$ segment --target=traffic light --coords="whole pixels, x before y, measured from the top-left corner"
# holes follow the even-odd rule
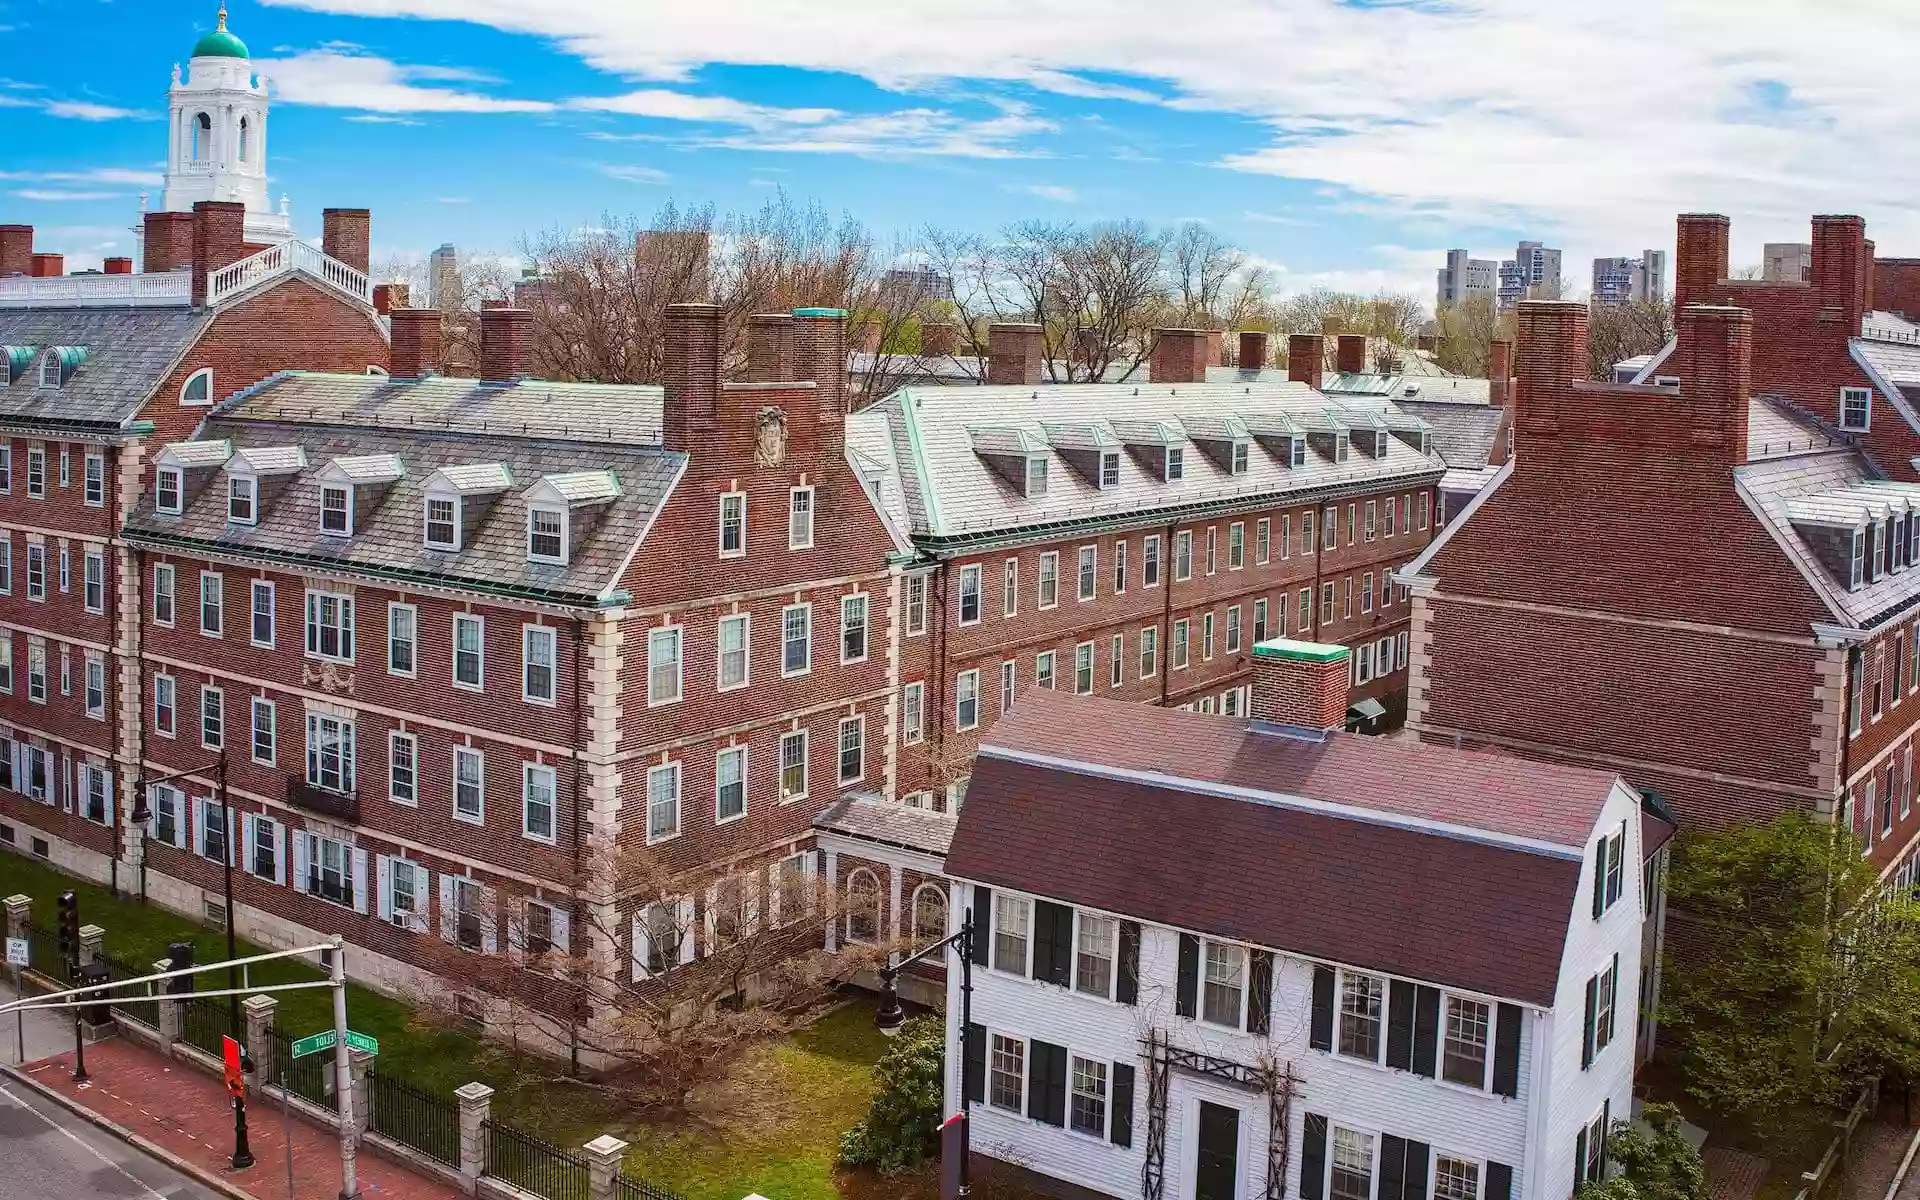
[[[168,971],[179,971],[194,965],[195,948],[193,943],[183,941],[168,944]],[[167,980],[165,990],[168,995],[180,995],[191,994],[194,990],[194,976],[188,975]]]
[[[60,894],[57,901],[58,909],[58,944],[62,961],[71,963],[77,959],[80,945],[79,929],[80,925],[76,892],[69,890]]]

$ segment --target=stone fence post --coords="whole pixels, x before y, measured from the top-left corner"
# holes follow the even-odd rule
[[[476,1188],[479,1180],[486,1172],[487,1150],[483,1126],[490,1118],[490,1101],[495,1089],[478,1082],[471,1082],[455,1090],[454,1094],[459,1104],[460,1138],[460,1172],[469,1190]]]
[[[168,981],[155,983],[156,1009],[159,1036],[168,1053],[172,1052],[173,1045],[182,1039],[183,1015],[180,1001],[167,995],[164,989]],[[166,958],[153,963],[153,975],[173,969],[173,963]]]
[[[102,956],[105,930],[101,926],[90,924],[79,928],[78,965],[84,967],[98,960]]]
[[[5,936],[9,938],[30,938],[32,897],[24,894],[15,894],[5,898]],[[22,990],[22,978],[25,968],[11,968],[9,974],[17,991]]]
[[[370,1130],[371,1106],[368,1072],[372,1065],[374,1055],[361,1050],[349,1048],[349,1076],[352,1093],[351,1104],[356,1139],[363,1139]]]
[[[244,1015],[244,1043],[254,1066],[253,1087],[262,1088],[274,1081],[275,1065],[270,1036],[275,1023],[277,999],[269,995],[255,995],[246,998],[241,1005]]]
[[[590,1185],[589,1200],[615,1200],[616,1184],[620,1173],[622,1160],[629,1144],[607,1133],[585,1144],[584,1149],[588,1161]]]

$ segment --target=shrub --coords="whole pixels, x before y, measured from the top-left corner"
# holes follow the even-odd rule
[[[876,1065],[877,1088],[868,1113],[859,1124],[842,1134],[839,1159],[843,1165],[869,1167],[885,1175],[910,1171],[937,1152],[937,1134],[942,1111],[945,1024],[940,1016],[922,1016],[906,1022],[895,1041]]]

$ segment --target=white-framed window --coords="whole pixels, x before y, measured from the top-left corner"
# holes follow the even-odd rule
[[[174,737],[176,728],[177,684],[173,676],[162,673],[154,676],[154,726],[156,734],[166,737]],[[29,666],[28,684],[30,699],[34,683],[34,646],[30,641],[28,654]],[[44,700],[44,663],[42,659],[40,682],[41,696]]]
[[[1165,448],[1164,457],[1164,477],[1167,482],[1176,482],[1182,479],[1184,475],[1184,447],[1170,446]]]
[[[425,498],[423,506],[423,542],[428,549],[458,551],[461,547],[462,518],[460,497],[456,496],[438,496],[430,495]]]
[[[1243,522],[1232,522],[1228,528],[1228,542],[1227,565],[1229,570],[1238,570],[1244,568],[1245,558],[1245,531]]]
[[[864,754],[864,716],[855,716],[841,719],[838,726],[838,783],[843,786],[858,782],[865,775]]]
[[[254,814],[246,821],[251,835],[246,837],[242,852],[242,866],[246,873],[270,882],[280,882],[284,831],[280,822],[263,814]]]
[[[1190,623],[1188,618],[1182,618],[1173,622],[1173,636],[1170,668],[1176,670],[1188,668],[1190,658]]]
[[[797,487],[790,490],[789,525],[789,550],[811,549],[813,541],[814,489],[810,487]]]
[[[569,561],[569,522],[567,509],[550,506],[537,505],[529,507],[527,515],[527,556],[531,561],[563,564]]]
[[[906,576],[905,620],[906,636],[923,635],[926,629],[927,609],[927,576],[923,573]]]
[[[1248,955],[1243,946],[1207,941],[1203,947],[1200,1016],[1205,1022],[1237,1029],[1241,1027],[1248,985]]]
[[[1158,670],[1158,636],[1159,630],[1157,626],[1142,627],[1140,634],[1140,677],[1144,679],[1154,677]]]
[[[83,763],[76,765],[77,806],[81,815],[90,822],[109,827],[113,825],[112,785],[110,772],[90,763]]]
[[[1058,588],[1059,553],[1055,551],[1047,551],[1039,556],[1038,576],[1036,587],[1036,606],[1040,609],[1051,609],[1057,604]]]
[[[12,631],[0,629],[0,694],[12,694],[14,689],[14,647]],[[0,748],[0,758],[4,758],[4,748]]]
[[[747,807],[747,772],[748,746],[738,745],[723,748],[716,753],[716,771],[715,824],[722,824],[745,817]]]
[[[447,910],[442,917],[443,933],[451,935],[447,940],[465,950],[480,952],[491,950],[489,923],[490,906],[485,886],[470,878],[443,877],[443,898]]]
[[[719,618],[717,630],[717,689],[726,691],[747,686],[750,679],[750,613],[736,613]]]
[[[1152,534],[1143,537],[1142,566],[1142,587],[1148,589],[1159,587],[1161,580],[1161,534]]]
[[[453,752],[454,778],[453,815],[456,819],[484,825],[485,799],[485,768],[483,751],[472,747],[456,747]]]
[[[179,405],[184,406],[203,406],[211,403],[213,395],[213,372],[211,368],[203,368],[191,373],[182,385],[179,395]]]
[[[1007,558],[1003,565],[1003,618],[1012,618],[1018,614],[1019,565],[1018,558]]]
[[[682,698],[683,672],[683,628],[679,626],[667,626],[650,630],[648,636],[648,682],[647,701],[650,708],[677,702]]]
[[[1175,582],[1186,582],[1192,578],[1193,556],[1193,535],[1191,530],[1181,530],[1175,532],[1173,539],[1173,577]]]
[[[1025,458],[1024,494],[1027,498],[1045,497],[1049,489],[1050,464],[1047,458],[1038,455]]]
[[[200,575],[200,631],[203,635],[217,638],[223,636],[223,576],[216,572],[202,571]]]
[[[557,833],[556,811],[557,777],[552,767],[526,762],[523,766],[523,833],[527,838],[551,844],[556,841]]]
[[[195,852],[200,856],[218,862],[228,859],[233,841],[232,831],[229,827],[232,811],[224,808],[212,798],[200,798],[197,802]]]
[[[1361,581],[1360,594],[1360,610],[1362,614],[1368,614],[1372,612],[1373,606],[1373,592],[1374,578],[1372,572],[1364,572],[1360,577]]]
[[[1099,487],[1104,490],[1118,486],[1121,480],[1121,454],[1117,451],[1103,451],[1100,458],[1100,470]]]
[[[31,703],[45,703],[47,696],[47,668],[46,645],[41,638],[28,637],[28,678],[27,697]]]
[[[979,720],[979,673],[976,668],[959,673],[956,682],[955,696],[956,728],[961,731],[971,730],[977,727]]]
[[[156,470],[155,507],[157,513],[165,515],[179,515],[183,510],[184,484],[184,472],[178,467],[161,467]]]
[[[1308,587],[1304,587],[1299,590],[1296,609],[1298,617],[1298,627],[1301,632],[1306,632],[1311,629],[1313,612],[1312,589]]]
[[[11,443],[0,443],[0,495],[10,495],[12,491],[12,464]]]
[[[1125,594],[1129,567],[1128,558],[1128,543],[1124,538],[1115,540],[1114,549],[1114,563],[1112,577],[1114,595]]]
[[[902,688],[902,739],[907,744],[919,744],[924,738],[925,686],[924,682],[910,682]]]
[[[994,1032],[991,1037],[987,1099],[991,1106],[1018,1114],[1024,1112],[1026,1044],[1022,1039]]]
[[[71,695],[73,690],[72,677],[72,645],[63,643],[60,647],[60,662],[59,666],[60,680],[60,693],[63,697]],[[1873,811],[1869,806],[1869,815]]]
[[[655,901],[636,911],[632,920],[632,978],[637,981],[665,974],[676,966],[692,961],[695,950],[693,931],[693,904],[690,898]]]
[[[1070,1130],[1102,1139],[1107,1136],[1107,1116],[1108,1062],[1072,1055],[1070,1063],[1069,1080],[1068,1126]]]
[[[982,567],[978,564],[967,564],[960,568],[957,580],[957,621],[961,626],[976,624],[981,620]]]
[[[1108,999],[1113,989],[1118,923],[1115,919],[1082,911],[1076,913],[1075,956],[1073,986],[1075,991]]]
[[[781,735],[779,746],[780,761],[779,798],[782,804],[805,798],[808,793],[809,738],[806,730],[794,730]]]
[[[203,686],[200,693],[202,744],[205,749],[219,750],[224,744],[224,691],[217,687]]]
[[[104,457],[97,453],[87,453],[83,461],[83,503],[89,507],[104,507]]]
[[[552,626],[528,625],[523,627],[523,702],[553,706],[557,701],[557,632]]]
[[[335,484],[322,484],[320,488],[320,533],[330,536],[350,536],[353,531],[353,489],[351,485]]]
[[[46,451],[44,446],[33,442],[28,448],[28,461],[26,494],[31,498],[44,498],[46,490]]]
[[[180,849],[186,848],[188,840],[185,793],[172,784],[157,784],[150,787],[150,797],[153,814],[152,836],[164,844]]]
[[[993,896],[994,908],[992,968],[1024,977],[1028,974],[1028,958],[1030,943],[1031,901],[1001,891]]]
[[[1330,1200],[1373,1200],[1373,1193],[1376,1139],[1374,1135],[1336,1125],[1332,1127],[1329,1190]]]
[[[1095,662],[1094,643],[1090,642],[1077,643],[1075,650],[1075,663],[1074,694],[1079,695],[1087,695],[1092,693]]]
[[[413,604],[401,602],[389,602],[388,609],[387,639],[388,653],[387,668],[390,674],[410,678],[415,675],[417,667],[418,631],[418,611]]]
[[[1037,653],[1035,657],[1035,688],[1054,691],[1056,684],[1056,651],[1048,650]]]
[[[381,902],[381,916],[395,926],[410,929],[424,929],[427,915],[426,897],[430,874],[420,864],[395,856],[383,860],[385,887]]]
[[[1217,572],[1218,551],[1218,526],[1209,525],[1206,529],[1205,548],[1205,575],[1212,576]]]
[[[176,568],[171,564],[162,563],[154,565],[153,582],[153,620],[157,626],[170,628],[174,625]]]
[[[83,694],[86,717],[103,721],[106,713],[106,665],[103,657],[90,652],[84,662]]]
[[[1338,1029],[1336,1047],[1340,1055],[1376,1062],[1380,1061],[1384,1047],[1383,1020],[1385,981],[1380,977],[1341,969],[1339,977]]]
[[[1004,714],[1012,710],[1016,697],[1016,686],[1018,665],[1016,660],[1008,659],[1000,664],[999,680],[1000,686],[1000,712]]]
[[[1616,1003],[1618,963],[1617,958],[1594,977],[1594,1018],[1592,1028],[1592,1057],[1596,1057],[1612,1042],[1616,1029]]]
[[[841,635],[840,661],[845,665],[864,661],[868,654],[868,596],[862,592],[841,597],[840,603]]]
[[[275,586],[272,581],[256,579],[250,582],[250,614],[249,633],[251,645],[271,649],[275,641]]]
[[[306,592],[306,652],[309,657],[336,662],[351,663],[354,658],[354,606],[352,597],[338,593],[310,591]]]
[[[680,831],[680,792],[681,768],[679,763],[674,762],[651,767],[646,774],[647,798],[647,842],[651,844],[677,837]]]
[[[65,594],[71,592],[71,548],[63,542],[59,548],[58,567],[58,584],[60,593]]]
[[[355,780],[355,728],[350,720],[319,712],[309,712],[307,716],[307,781],[309,785],[337,793],[353,794]]]
[[[228,521],[235,524],[256,525],[258,517],[257,501],[258,497],[258,482],[256,477],[248,475],[230,475],[228,481]]]
[[[1269,562],[1271,550],[1271,518],[1261,517],[1256,522],[1255,559],[1256,565],[1264,565]]]
[[[414,807],[418,802],[418,744],[417,735],[395,731],[389,734],[389,798],[396,803]]]
[[[484,618],[473,614],[455,614],[452,620],[453,641],[452,650],[452,685],[457,688],[478,691],[484,689]]]
[[[250,758],[255,762],[270,766],[275,764],[277,749],[277,715],[275,701],[257,696],[251,699],[250,725],[251,731]]]
[[[88,547],[83,550],[83,605],[86,611],[92,613],[103,613],[105,605],[105,573],[106,563],[104,551],[97,547]]]
[[[1097,594],[1097,571],[1098,549],[1097,545],[1086,545],[1078,548],[1077,599],[1082,602],[1094,599]]]
[[[1840,402],[1839,413],[1841,429],[1849,431],[1865,431],[1870,428],[1871,406],[1871,389],[1864,387],[1843,387],[1840,391]]]
[[[782,677],[805,675],[810,672],[811,658],[811,603],[802,602],[784,607],[782,611]]]
[[[1485,1089],[1491,1057],[1492,1007],[1486,1002],[1448,994],[1443,1002],[1444,1026],[1441,1050],[1440,1076],[1445,1081],[1477,1089]]]
[[[742,557],[746,554],[746,527],[747,497],[745,492],[731,492],[721,496],[719,500],[718,529],[718,551],[721,558]]]
[[[1242,607],[1236,604],[1229,607],[1226,611],[1225,638],[1225,651],[1230,654],[1235,653],[1241,648]]]
[[[26,596],[28,600],[36,602],[44,601],[46,592],[45,545],[41,541],[28,540],[27,548]]]
[[[1434,1173],[1433,1200],[1479,1200],[1480,1165],[1477,1160],[1465,1159],[1441,1153],[1434,1158]]]

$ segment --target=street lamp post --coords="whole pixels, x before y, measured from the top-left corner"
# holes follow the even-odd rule
[[[965,912],[958,932],[918,950],[896,963],[889,954],[887,964],[879,969],[881,1000],[875,1016],[876,1026],[884,1036],[895,1037],[906,1018],[897,993],[897,977],[900,971],[914,963],[954,949],[958,952],[961,970],[960,1052],[962,1065],[960,1091],[961,1140],[957,1178],[957,1197],[964,1198],[970,1195],[970,1120],[968,1109],[971,1091],[971,1062],[967,1052],[966,1041],[971,1025],[971,1002],[975,931],[971,913]]]

